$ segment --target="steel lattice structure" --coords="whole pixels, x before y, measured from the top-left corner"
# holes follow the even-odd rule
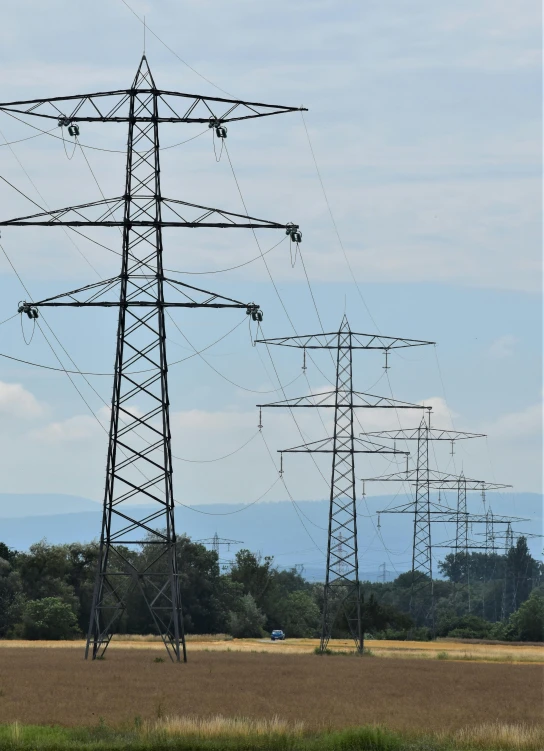
[[[433,546],[437,548],[449,548],[454,550],[455,559],[464,563],[467,577],[464,584],[468,587],[469,581],[468,567],[470,542],[468,533],[469,525],[476,523],[490,524],[488,513],[480,515],[469,513],[467,506],[467,490],[478,490],[485,496],[485,490],[498,490],[512,486],[465,478],[464,473],[458,476],[429,469],[427,460],[426,478],[424,482],[425,487],[426,509],[422,514],[418,508],[418,513],[422,518],[422,534],[423,560],[428,562],[429,568],[432,564],[431,523],[454,523],[456,532],[453,540]],[[418,501],[417,491],[420,474],[417,468],[404,473],[396,473],[378,478],[365,478],[365,482],[369,480],[394,481],[408,482],[416,486],[416,500],[397,507],[381,509],[377,514],[416,514],[415,507]],[[430,497],[430,489],[457,489],[457,501],[456,508],[450,508],[432,501]],[[461,433],[440,430],[436,431],[436,438],[431,437],[434,430],[428,428],[430,439],[451,441],[481,436],[479,434]],[[513,517],[493,516],[493,524],[505,524],[522,520]],[[434,599],[431,578],[431,627],[433,623]],[[392,431],[389,437],[400,438],[402,431]],[[413,560],[415,559],[416,533],[417,528],[415,523],[414,538],[414,553]],[[414,436],[414,430],[407,432],[407,440]],[[412,582],[416,580],[413,561]],[[374,433],[369,435],[379,435],[383,437],[383,433]],[[470,589],[469,591],[469,612],[470,610]],[[412,597],[415,590],[412,586]]]
[[[119,307],[117,343],[99,560],[86,649],[93,659],[103,655],[130,596],[141,595],[172,660],[186,660],[186,652],[177,561],[166,346],[165,308],[239,308],[258,318],[258,305],[245,303],[172,280],[163,275],[163,227],[283,228],[292,233],[298,225],[271,222],[163,197],[161,193],[159,123],[208,123],[221,138],[226,134],[223,123],[290,112],[301,109],[158,90],[144,54],[130,89],[0,104],[0,111],[50,119],[78,134],[78,122],[128,123],[128,137],[125,190],[122,196],[2,222],[0,225],[122,227],[122,261],[120,275],[43,301],[22,303],[19,311],[37,316],[37,308],[60,306],[85,307]],[[143,502],[154,507],[152,513],[137,512]],[[131,551],[148,550],[143,563]],[[165,300],[165,287],[176,295],[174,302]]]
[[[430,412],[427,419],[423,417],[417,428],[367,432],[365,436],[396,441],[417,441],[417,454],[415,472],[415,495],[412,506],[412,511],[414,518],[412,564],[411,605],[416,591],[429,586],[431,593],[431,610],[429,615],[432,627],[434,620],[434,598],[431,531],[431,471],[429,463],[429,441],[447,441],[452,443],[452,452],[455,441],[483,437],[484,435],[430,427]]]
[[[431,342],[353,333],[345,315],[338,332],[331,333],[259,340],[255,342],[306,349],[321,349],[336,350],[336,387],[334,391],[261,405],[258,407],[291,408],[319,407],[334,408],[334,433],[332,437],[284,450],[280,453],[332,453],[326,574],[320,648],[322,652],[326,649],[338,616],[343,612],[358,651],[363,651],[362,609],[359,570],[354,456],[359,453],[402,454],[408,453],[354,437],[354,408],[428,409],[422,406],[353,391],[353,349],[381,349],[387,351],[394,348],[427,345]]]

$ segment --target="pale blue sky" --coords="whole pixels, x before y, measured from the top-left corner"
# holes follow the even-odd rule
[[[237,97],[309,107],[306,120],[339,230],[365,300],[382,333],[436,341],[445,394],[433,349],[392,358],[391,382],[396,398],[436,404],[435,425],[453,420],[456,428],[489,433],[489,442],[460,449],[455,465],[474,477],[513,483],[519,491],[541,491],[541,36],[540,5],[535,1],[470,0],[453,4],[418,0],[402,2],[316,1],[267,3],[202,1],[130,3],[160,37],[202,74]],[[132,81],[142,49],[142,26],[120,0],[82,4],[22,0],[5,11],[0,36],[0,101],[123,88]],[[326,330],[336,329],[346,306],[352,329],[369,333],[375,328],[352,282],[325,206],[299,113],[229,127],[228,146],[251,214],[302,225],[304,258]],[[0,361],[0,440],[3,486],[9,492],[63,492],[101,499],[107,440],[64,375]],[[188,459],[220,456],[243,444],[257,429],[256,402],[276,398],[237,389],[195,358],[170,370],[174,454]],[[97,279],[60,229],[5,228],[1,241],[36,300]],[[276,473],[258,438],[234,458],[209,465],[176,463],[176,496],[184,502],[252,501],[270,486]],[[226,160],[216,164],[208,131],[194,141],[162,153],[163,194],[237,212],[242,210]],[[80,152],[68,161],[61,141],[44,136],[13,145],[14,152],[51,208],[101,197]],[[186,271],[210,271],[244,262],[259,255],[250,232],[179,231],[165,234],[165,266]],[[60,310],[46,317],[80,369],[109,372],[114,359],[115,314]],[[292,333],[260,260],[232,273],[186,277],[187,282],[263,305],[267,337]],[[209,362],[236,383],[258,391],[273,389],[243,324],[208,355]],[[320,331],[299,261],[293,270],[285,242],[266,258],[299,332]],[[195,93],[218,94],[148,34],[146,51],[158,86]],[[175,315],[185,334],[198,348],[216,339],[246,316],[233,312],[195,311]],[[29,347],[23,343],[18,319],[0,328],[0,352],[55,366],[56,362],[38,333]],[[124,155],[88,150],[87,155],[104,193],[113,197],[123,191]],[[290,457],[287,480],[296,499],[326,496],[323,481],[305,458]],[[125,126],[82,125],[81,143],[123,150]],[[301,442],[288,414],[265,417],[265,431],[272,450]],[[5,260],[0,258],[0,321],[9,316],[24,295]],[[0,146],[0,174],[41,202],[9,148]],[[360,354],[355,365],[357,387],[365,391],[382,375],[382,359]],[[77,244],[104,278],[116,272],[116,258],[77,238]],[[32,205],[0,184],[2,218],[33,213]],[[277,352],[278,367],[285,383],[300,374],[300,359],[294,351]],[[24,125],[0,114],[0,129],[10,142],[35,133]],[[200,132],[196,126],[164,127],[162,145],[173,144]],[[323,436],[323,427],[315,415],[303,415],[299,423],[310,441]],[[189,354],[177,331],[171,331],[170,361]],[[92,235],[115,248],[120,244],[117,230],[102,229]],[[101,419],[106,415],[98,397],[82,382],[81,390]],[[388,416],[360,415],[365,428],[389,425]],[[110,400],[110,378],[92,379],[106,403]],[[325,386],[325,379],[313,367],[307,372],[312,390]],[[301,377],[289,389],[290,396],[305,394],[309,386]],[[282,236],[262,233],[263,248],[271,247]],[[388,394],[388,383],[383,377],[373,391]],[[286,497],[279,484],[266,498]],[[319,363],[330,376],[330,360]],[[443,469],[451,458],[438,455]]]

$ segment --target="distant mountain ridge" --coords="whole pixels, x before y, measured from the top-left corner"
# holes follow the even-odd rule
[[[60,494],[30,494],[0,493],[0,519],[11,518],[21,518],[39,515],[43,516],[78,513],[89,511],[100,511],[101,504],[84,497]]]
[[[221,559],[230,559],[241,546],[272,556],[279,567],[303,566],[307,578],[323,578],[327,542],[328,500],[314,501],[297,501],[296,509],[290,501],[264,502],[243,509],[243,504],[204,504],[176,508],[176,525],[178,534],[186,534],[194,540],[210,539],[216,531],[220,537],[242,541],[242,545],[232,545],[230,551],[222,546]],[[24,550],[37,541],[44,539],[53,544],[90,541],[99,537],[102,513],[101,504],[81,497],[46,494],[0,494],[0,540],[16,550]],[[359,504],[359,540],[361,575],[370,579],[373,571],[379,579],[379,567],[386,563],[387,579],[397,572],[408,570],[411,564],[412,521],[409,515],[381,515],[381,530],[376,529],[376,518],[367,515],[393,504],[400,505],[409,499],[399,495],[367,497],[365,505]],[[528,522],[513,525],[515,530],[542,534],[542,495],[530,493],[489,494],[487,498],[495,513],[529,518]],[[435,542],[449,538],[445,525],[434,525],[433,538]],[[481,511],[481,498],[475,494],[469,494],[469,509]],[[540,555],[542,539],[528,540],[534,556]],[[435,553],[439,561],[448,551],[436,549]],[[475,525],[474,533],[485,530]]]

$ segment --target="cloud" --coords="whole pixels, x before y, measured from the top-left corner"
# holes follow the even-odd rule
[[[492,342],[486,353],[491,357],[497,359],[505,359],[513,356],[518,339],[514,336],[509,334],[500,337]]]
[[[97,436],[103,435],[106,441],[106,436],[95,419],[89,415],[78,415],[62,421],[52,422],[42,428],[31,431],[30,435],[31,439],[39,442],[48,444],[55,443],[63,443],[82,442],[96,439]]]
[[[541,403],[531,405],[517,412],[506,413],[488,425],[485,432],[495,439],[503,441],[509,441],[513,439],[519,440],[523,439],[528,441],[537,438],[542,439],[543,411],[543,405]]]
[[[30,419],[42,416],[45,411],[45,407],[39,403],[32,393],[27,390],[20,384],[7,383],[0,381],[0,414],[18,418]]]

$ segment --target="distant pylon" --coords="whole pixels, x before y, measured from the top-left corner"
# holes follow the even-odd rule
[[[418,428],[367,432],[363,435],[373,438],[387,439],[395,441],[417,441],[416,468],[409,473],[397,473],[380,479],[387,481],[404,482],[408,479],[413,480],[415,485],[415,494],[413,502],[402,508],[402,513],[413,513],[412,575],[410,599],[410,608],[413,613],[415,606],[415,595],[425,588],[429,587],[431,604],[427,619],[433,634],[435,630],[434,615],[434,591],[431,532],[432,516],[435,506],[431,501],[431,482],[435,480],[437,473],[431,471],[429,461],[429,441],[451,442],[453,448],[455,441],[481,437],[485,435],[430,427],[431,413],[429,409],[427,416],[423,416]],[[399,513],[398,508],[384,509],[383,513]],[[458,484],[457,476],[453,481]],[[446,479],[446,484],[452,482]]]
[[[332,453],[326,574],[320,650],[325,651],[338,618],[343,615],[359,652],[363,651],[362,605],[359,572],[354,456],[358,453],[405,454],[409,453],[354,437],[354,408],[426,409],[424,407],[392,399],[354,391],[352,367],[353,349],[368,349],[388,351],[394,348],[426,345],[430,342],[356,333],[352,332],[345,314],[338,332],[260,340],[255,342],[305,349],[328,349],[336,352],[336,387],[333,391],[257,406],[298,408],[305,407],[334,409],[334,432],[332,437],[285,450],[281,453]]]

